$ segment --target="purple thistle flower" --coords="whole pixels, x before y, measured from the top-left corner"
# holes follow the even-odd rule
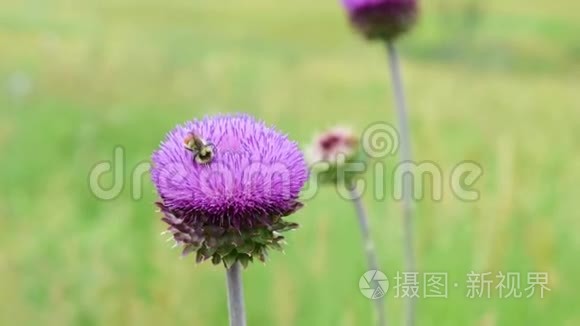
[[[346,160],[350,159],[357,154],[359,147],[359,140],[351,128],[347,127],[338,126],[329,129],[320,134],[315,136],[312,142],[306,151],[308,155],[307,156],[310,163],[323,162],[327,162],[331,164],[336,164],[341,154]]]
[[[268,248],[280,249],[284,239],[279,233],[298,227],[296,223],[284,222],[283,217],[290,215],[302,206],[298,199],[299,194],[308,177],[307,165],[297,144],[276,130],[249,116],[240,114],[208,117],[186,123],[171,130],[152,158],[153,164],[151,172],[153,182],[161,199],[157,204],[164,215],[163,219],[177,244],[184,246],[183,255],[196,252],[198,262],[211,258],[215,265],[223,261],[228,267],[239,261],[245,266],[256,257],[264,262]]]
[[[416,20],[418,8],[417,4],[417,0],[341,0],[348,13],[353,26],[369,39],[380,39],[389,41],[393,40],[403,33],[410,29]]]
[[[305,148],[307,160],[311,167],[311,170],[317,175],[319,183],[328,184],[341,185],[342,182],[346,182],[348,186],[353,178],[362,173],[361,171],[353,171],[347,167],[353,163],[363,163],[368,159],[361,147],[359,138],[350,127],[337,126],[327,129],[322,133],[315,136],[311,144]]]

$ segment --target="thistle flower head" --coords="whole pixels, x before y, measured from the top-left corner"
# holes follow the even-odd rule
[[[336,162],[341,155],[347,157],[347,158],[355,154],[358,149],[358,138],[349,127],[338,126],[329,129],[320,134],[316,135],[308,149],[308,160],[311,162],[317,162],[321,161],[330,162]]]
[[[331,128],[316,136],[306,150],[308,162],[319,177],[319,180],[324,183],[337,183],[340,170],[344,168],[347,164],[360,161],[364,161],[364,157],[360,147],[360,141],[358,137],[351,128],[338,126]],[[352,175],[345,175],[346,179]]]
[[[389,41],[393,40],[411,28],[416,20],[418,8],[417,4],[417,0],[342,0],[343,5],[347,11],[352,25],[367,38],[372,40],[379,39]]]
[[[284,239],[280,233],[298,227],[295,223],[286,222],[282,218],[302,207],[297,198],[309,174],[304,158],[297,145],[279,132],[247,115],[224,115],[195,120],[176,127],[170,132],[152,157],[153,164],[151,170],[152,180],[161,199],[157,204],[164,215],[162,220],[169,225],[168,230],[177,244],[183,246],[183,255],[196,252],[198,262],[211,258],[215,265],[223,261],[227,267],[238,261],[245,265],[256,257],[261,260],[265,260],[268,248],[280,249]]]

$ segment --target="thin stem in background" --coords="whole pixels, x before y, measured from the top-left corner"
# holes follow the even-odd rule
[[[411,162],[411,148],[409,124],[406,104],[398,54],[393,42],[387,42],[387,49],[391,76],[398,119],[398,124],[400,136],[400,156],[402,162]],[[414,249],[413,210],[411,179],[408,175],[409,170],[408,165],[404,165],[403,178],[402,190],[403,196],[403,226],[405,270],[408,272],[416,272],[416,267]],[[405,313],[405,325],[412,326],[415,324],[415,305],[416,303],[414,298],[407,298]]]
[[[232,267],[226,270],[227,276],[228,300],[229,315],[230,321],[230,326],[246,326],[246,318],[245,313],[243,289],[241,272],[243,271],[240,263],[236,262]]]
[[[379,270],[377,258],[374,245],[371,238],[369,223],[367,214],[362,202],[360,194],[355,190],[355,187],[351,187],[350,192],[351,197],[356,210],[361,232],[363,243],[363,245],[367,259],[369,270]],[[375,300],[377,315],[377,326],[386,326],[387,324],[384,297]]]

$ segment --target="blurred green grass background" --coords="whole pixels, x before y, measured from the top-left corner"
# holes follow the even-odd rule
[[[349,123],[360,129],[375,121],[395,121],[383,48],[367,44],[351,32],[336,1],[279,1],[121,0],[117,1],[11,0],[0,3],[0,292],[0,325],[226,325],[227,319],[223,269],[207,265],[195,266],[193,259],[182,259],[159,234],[164,228],[154,210],[155,193],[144,176],[144,199],[131,200],[130,177],[133,166],[147,160],[169,128],[188,119],[217,112],[246,111],[274,124],[304,144],[310,141],[313,133],[335,123]],[[579,199],[580,163],[580,3],[571,2],[507,0],[474,1],[436,0],[423,2],[421,23],[400,44],[411,114],[415,158],[436,162],[446,174],[461,160],[475,160],[486,172],[477,185],[482,198],[474,203],[462,203],[447,190],[441,203],[428,200],[417,202],[417,258],[421,271],[448,272],[450,280],[462,286],[449,289],[449,299],[421,299],[418,303],[418,325],[580,325],[580,252],[580,213],[574,205]],[[371,325],[373,318],[372,304],[359,293],[358,280],[366,270],[353,208],[330,189],[323,189],[295,218],[303,227],[290,236],[285,255],[273,254],[268,265],[255,264],[244,274],[249,325]],[[545,299],[465,299],[467,274],[471,271],[550,272],[550,291]],[[366,199],[383,270],[390,276],[402,269],[400,204],[390,199],[375,203],[369,195]],[[88,173],[96,163],[112,159],[114,146],[122,145],[126,153],[126,185],[120,197],[110,201],[97,200],[88,189]],[[403,301],[387,294],[391,324],[402,324]]]

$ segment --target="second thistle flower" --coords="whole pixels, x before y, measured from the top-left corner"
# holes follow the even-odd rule
[[[356,173],[347,168],[349,164],[366,161],[366,156],[362,150],[359,138],[350,128],[344,127],[333,127],[316,136],[306,150],[307,159],[313,170],[321,183],[334,184],[341,182],[349,183],[356,174]]]
[[[393,40],[411,28],[416,20],[418,8],[417,0],[342,0],[343,5],[347,11],[351,22],[354,27],[368,39],[379,39],[389,41]]]

